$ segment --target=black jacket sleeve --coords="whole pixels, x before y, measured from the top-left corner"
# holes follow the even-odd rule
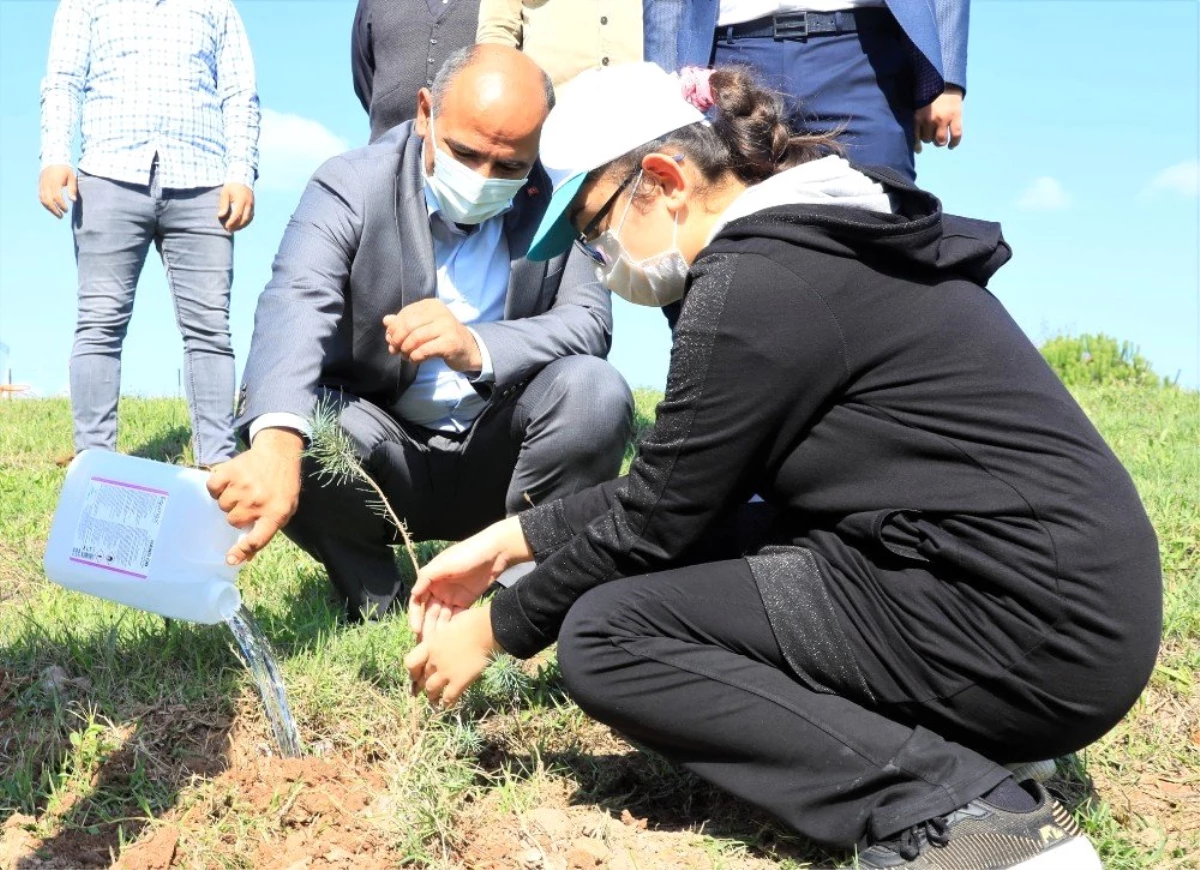
[[[369,113],[372,96],[374,72],[375,68],[371,38],[370,9],[370,0],[359,0],[352,28],[351,61],[354,89],[365,111]]]
[[[522,512],[519,517],[524,536],[534,555],[535,561],[542,562],[567,543],[594,519],[610,510],[616,502],[618,490],[624,487],[628,477],[622,477],[604,482],[574,494]]]
[[[701,538],[720,512],[752,495],[762,470],[771,466],[773,445],[800,438],[845,379],[848,368],[840,328],[820,296],[796,275],[758,254],[709,254],[692,267],[693,279],[672,350],[667,388],[653,428],[642,441],[626,482],[531,510],[521,514],[522,528],[547,558],[518,584],[498,593],[492,603],[493,632],[504,650],[526,658],[553,642],[571,604],[591,588],[614,579],[664,569]],[[598,511],[605,499],[611,505],[572,537],[581,509]]]

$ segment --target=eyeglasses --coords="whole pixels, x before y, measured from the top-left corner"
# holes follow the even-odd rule
[[[642,170],[640,167],[631,171],[583,229],[576,234],[575,240],[580,249],[600,266],[607,266],[609,257],[604,252],[593,245],[591,237],[595,234],[599,225],[614,207],[618,197],[633,181],[641,176]],[[671,157],[676,163],[682,163],[684,159],[684,154],[676,154]]]
[[[604,266],[608,265],[608,258],[605,253],[592,245],[592,238],[601,223],[612,210],[619,196],[639,174],[640,170],[635,170],[626,177],[583,229],[576,234],[575,240],[580,249],[599,265]]]

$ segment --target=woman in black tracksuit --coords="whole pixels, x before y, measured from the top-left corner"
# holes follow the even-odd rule
[[[412,619],[422,641],[405,662],[431,700],[452,703],[498,649],[526,658],[555,642],[567,688],[586,712],[824,843],[859,846],[863,866],[1098,868],[1095,853],[1060,807],[1035,783],[1016,784],[1002,765],[1067,754],[1099,738],[1130,709],[1152,672],[1161,624],[1161,580],[1155,537],[1130,478],[1090,422],[985,284],[1010,255],[997,225],[943,214],[936,198],[889,174],[849,166],[829,141],[791,138],[779,119],[778,101],[737,70],[719,70],[689,93],[713,119],[672,106],[657,67],[632,65],[587,74],[563,90],[543,132],[543,159],[557,192],[530,256],[557,254],[575,235],[613,291],[639,302],[665,304],[687,287],[664,398],[626,478],[522,513],[446,551],[423,570],[413,593]],[[507,565],[534,558],[537,568],[479,608],[465,609]],[[595,117],[597,105],[635,106],[617,127]]]

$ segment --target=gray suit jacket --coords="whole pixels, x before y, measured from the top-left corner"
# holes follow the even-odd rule
[[[319,386],[342,388],[395,414],[397,401],[415,377],[417,366],[387,351],[382,317],[436,293],[436,275],[421,161],[421,141],[407,121],[371,145],[328,160],[314,173],[286,230],[273,265],[273,276],[258,301],[254,332],[238,402],[236,426],[243,431],[254,418],[269,412],[289,412],[308,418]],[[471,324],[491,354],[495,384],[478,388],[484,393],[511,391],[553,360],[570,355],[606,356],[611,342],[611,306],[609,293],[595,279],[593,265],[582,255],[562,256],[547,262],[532,262],[523,257],[549,200],[550,184],[539,164],[503,220],[512,263],[503,321]]]

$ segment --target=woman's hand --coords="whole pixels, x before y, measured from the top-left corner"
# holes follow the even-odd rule
[[[510,566],[533,558],[517,519],[513,517],[494,524],[481,532],[443,551],[420,570],[410,596],[409,614],[410,626],[420,641],[426,640],[458,614],[473,604],[499,575]]]
[[[469,686],[479,677],[490,661],[494,653],[501,651],[494,638],[490,617],[490,603],[482,607],[459,613],[439,627],[435,635],[426,638],[409,653],[404,662],[410,674],[414,696],[424,691],[431,705],[447,708],[454,705]]]

